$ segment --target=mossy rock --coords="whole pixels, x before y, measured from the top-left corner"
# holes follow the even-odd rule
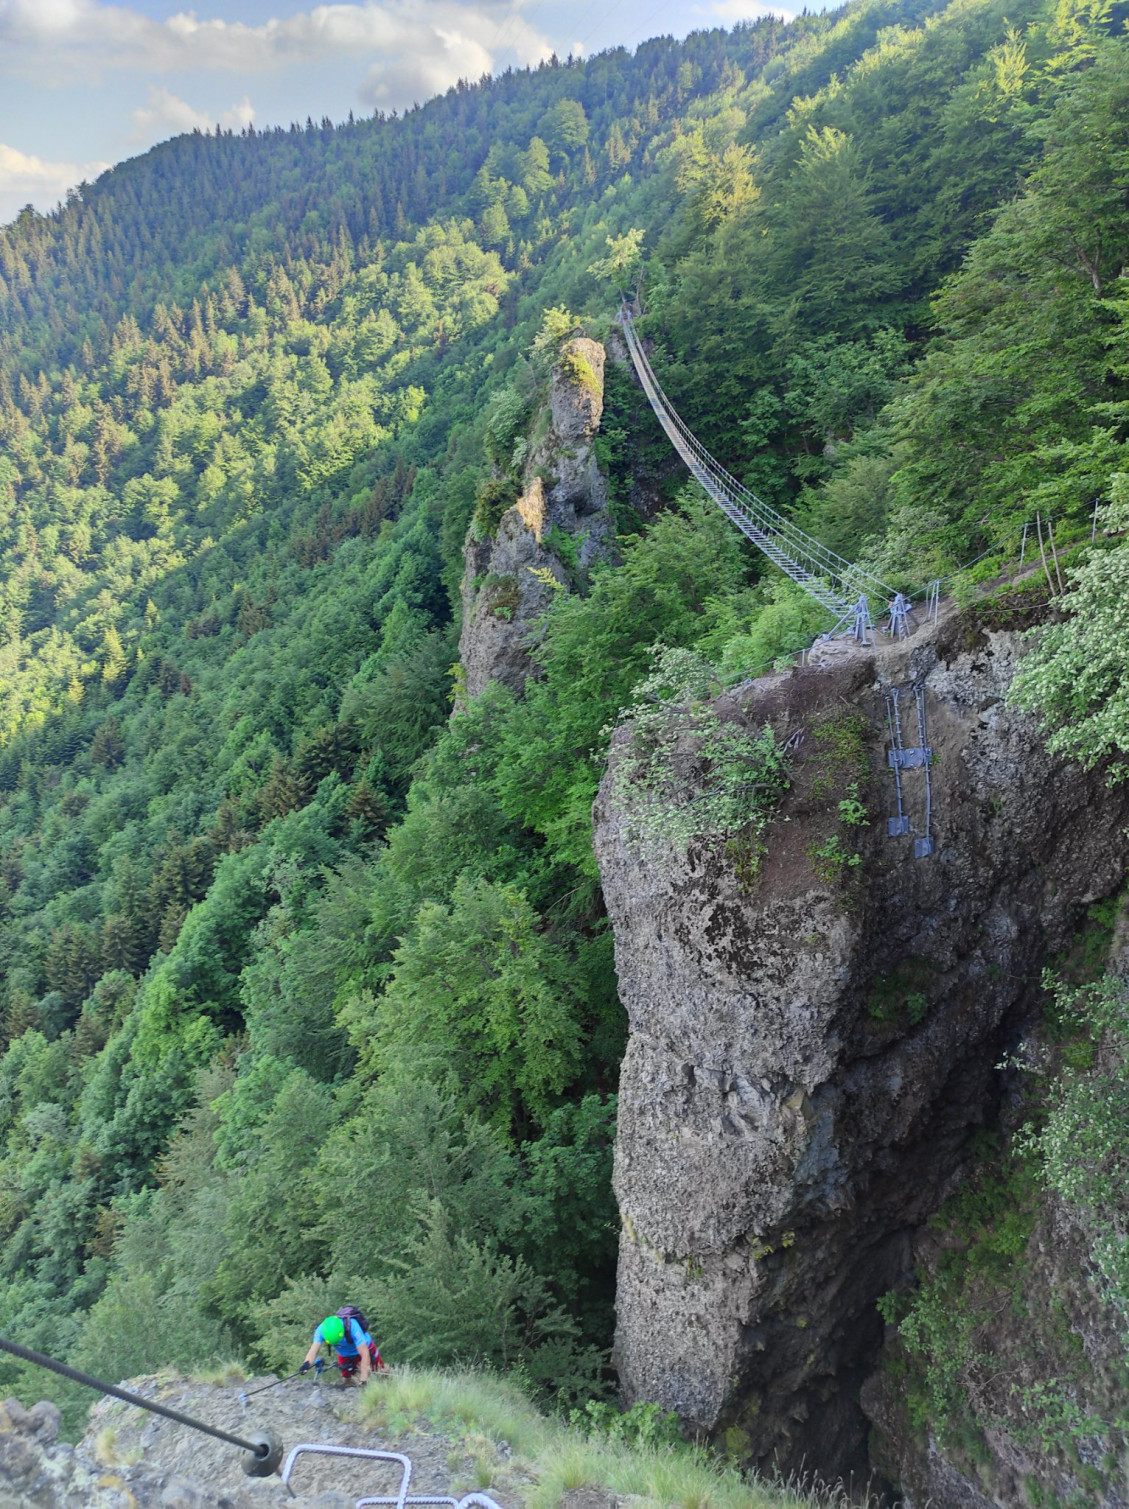
[[[496,618],[506,621],[511,621],[521,601],[520,585],[516,576],[490,574],[485,579],[482,590],[482,599],[486,612]]]
[[[520,495],[520,485],[516,477],[507,474],[486,479],[480,483],[476,492],[476,505],[473,519],[475,532],[480,539],[494,537],[505,512],[516,504]]]
[[[563,374],[571,384],[599,398],[603,395],[601,385],[589,363],[583,355],[573,350],[565,350],[558,361]]]

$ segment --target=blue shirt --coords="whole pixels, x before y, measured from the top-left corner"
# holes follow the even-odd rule
[[[346,1324],[346,1331],[341,1341],[332,1345],[339,1355],[348,1356],[358,1355],[361,1348],[369,1345],[372,1340],[371,1336],[363,1330],[357,1321],[351,1318]],[[314,1344],[323,1344],[325,1340],[320,1323],[313,1334]]]

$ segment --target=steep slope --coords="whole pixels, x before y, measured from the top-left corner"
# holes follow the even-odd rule
[[[281,1368],[318,1312],[360,1299],[395,1355],[438,1363],[473,1355],[573,1404],[608,1391],[615,1257],[610,1155],[624,1028],[589,816],[613,723],[664,647],[704,655],[735,677],[797,649],[824,625],[673,477],[644,404],[614,360],[605,365],[599,429],[576,439],[575,476],[550,463],[540,494],[557,523],[542,540],[520,417],[566,332],[611,350],[612,283],[642,267],[657,369],[721,457],[838,546],[883,557],[908,582],[1005,544],[1044,483],[1080,537],[1120,458],[1123,55],[1116,15],[968,0],[941,10],[915,1],[717,30],[460,88],[404,118],[251,137],[186,137],[107,175],[52,218],[28,216],[0,236],[0,847],[0,1189],[0,1325],[118,1377],[154,1366],[145,1316],[160,1313],[163,1360],[185,1367],[238,1353]],[[500,539],[558,584],[514,606],[542,615],[530,643],[481,657],[462,717],[448,718],[467,527],[481,507],[487,537],[513,479],[535,528],[510,513]],[[923,302],[983,227],[979,250],[945,295],[935,338]],[[481,628],[511,624],[474,594],[464,646],[470,672]],[[1037,162],[1025,193],[989,227],[985,219]],[[1022,369],[1024,411],[997,425]]]
[[[396,1370],[358,1395],[325,1379],[269,1388],[243,1403],[241,1382],[206,1383],[165,1373],[131,1380],[137,1392],[233,1430],[269,1429],[290,1448],[301,1443],[341,1445],[402,1453],[411,1458],[411,1493],[458,1496],[485,1490],[505,1509],[611,1509],[625,1497],[660,1502],[691,1495],[703,1509],[845,1509],[840,1495],[817,1496],[750,1479],[679,1444],[657,1444],[670,1426],[653,1408],[622,1421],[606,1408],[570,1424],[538,1412],[520,1389],[481,1372],[445,1373]],[[402,1464],[303,1455],[297,1461],[289,1490],[277,1478],[251,1479],[242,1473],[240,1452],[116,1400],[95,1402],[86,1433],[75,1448],[57,1444],[58,1412],[45,1401],[26,1411],[13,1400],[0,1404],[0,1491],[6,1509],[253,1509],[257,1505],[287,1505],[297,1509],[349,1509],[359,1497],[399,1491]]]
[[[597,810],[596,846],[616,939],[617,974],[632,1028],[621,1075],[615,1182],[621,1217],[616,1356],[628,1398],[657,1398],[749,1460],[866,1473],[866,1430],[857,1390],[883,1336],[876,1300],[911,1274],[911,1235],[935,1212],[969,1162],[972,1133],[996,1117],[1002,1082],[995,1066],[1041,1010],[1041,968],[1070,941],[1087,907],[1123,882],[1129,793],[1047,755],[1033,723],[1003,706],[1019,646],[1014,634],[991,628],[991,607],[974,618],[955,613],[912,641],[759,680],[718,704],[722,722],[750,738],[766,724],[795,745],[790,788],[765,835],[763,859],[740,841],[671,843],[639,804],[651,789],[618,772],[634,768],[630,726],[617,735]],[[913,837],[886,837],[886,816],[896,806],[885,695],[899,687],[906,746],[929,745],[934,854],[915,859]],[[680,782],[669,795],[671,833],[718,780],[718,754],[702,757],[691,718],[676,747]],[[913,834],[925,831],[925,772],[918,764],[901,774]],[[918,738],[913,702],[920,687],[928,723]]]

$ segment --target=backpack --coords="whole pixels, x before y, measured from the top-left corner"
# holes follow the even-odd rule
[[[352,1305],[344,1305],[336,1314],[343,1321],[345,1328],[345,1335],[348,1340],[352,1341],[350,1321],[355,1321],[366,1335],[371,1334],[365,1318],[360,1310]]]

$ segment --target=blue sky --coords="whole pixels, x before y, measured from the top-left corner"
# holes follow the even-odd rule
[[[174,0],[0,0],[0,225],[30,201],[43,211],[53,206],[70,185],[183,130],[223,123],[224,127],[261,126],[400,108],[444,90],[458,78],[536,62],[552,53],[595,52],[618,43],[633,47],[648,37],[734,22],[782,7],[757,0],[408,0],[355,0],[313,5],[284,0],[203,0],[192,10]]]

